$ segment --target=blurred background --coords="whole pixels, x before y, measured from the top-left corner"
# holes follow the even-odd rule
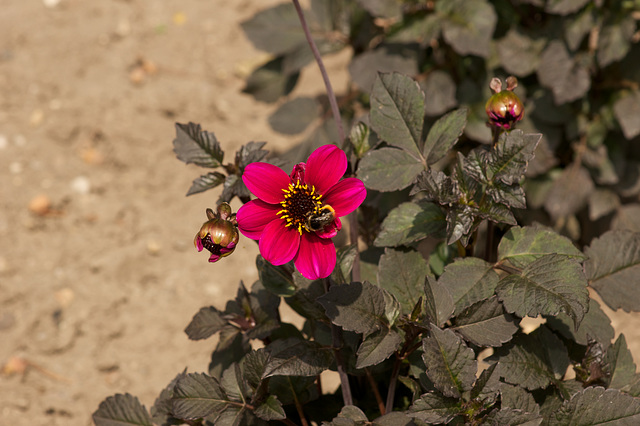
[[[300,138],[285,137],[272,131],[266,120],[277,106],[259,103],[241,92],[246,76],[268,56],[252,47],[238,24],[262,9],[277,4],[279,0],[224,1],[176,0],[154,1],[114,0],[0,0],[0,281],[0,425],[91,425],[90,415],[104,398],[116,393],[133,393],[148,407],[169,381],[186,367],[191,371],[206,371],[217,337],[199,342],[189,341],[182,331],[201,306],[224,308],[226,300],[235,296],[240,279],[249,287],[257,277],[255,266],[256,244],[242,237],[235,254],[216,264],[208,264],[208,254],[196,252],[192,240],[206,218],[205,208],[214,207],[220,189],[184,198],[189,186],[202,170],[179,162],[172,151],[175,122],[197,122],[217,135],[231,162],[236,148],[249,141],[268,141],[267,150],[285,150]],[[323,87],[315,68],[304,74],[295,93],[318,93]],[[332,76],[342,71],[339,57],[328,60]]]

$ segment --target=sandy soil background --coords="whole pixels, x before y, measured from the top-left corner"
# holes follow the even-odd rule
[[[270,150],[290,148],[298,139],[274,134],[266,120],[275,107],[258,103],[240,93],[246,73],[267,58],[249,44],[238,24],[281,0],[160,0],[0,0],[0,286],[0,364],[9,372],[6,362],[25,361],[25,372],[0,375],[0,425],[91,425],[90,415],[104,398],[116,393],[132,392],[149,408],[160,390],[181,370],[205,371],[216,340],[190,342],[182,331],[199,308],[210,304],[221,308],[235,293],[239,279],[250,285],[256,278],[254,261],[257,250],[254,243],[243,238],[234,255],[213,266],[207,263],[208,254],[196,252],[191,240],[205,219],[204,209],[215,205],[217,191],[184,198],[184,194],[201,169],[185,166],[171,153],[175,122],[195,121],[216,134],[230,158],[237,147],[251,140],[268,141]],[[618,314],[615,326],[624,331],[636,354],[640,346],[640,331],[634,316]],[[338,91],[346,84],[345,53],[328,59],[328,67]],[[305,71],[296,93],[318,93],[323,87],[314,67]]]

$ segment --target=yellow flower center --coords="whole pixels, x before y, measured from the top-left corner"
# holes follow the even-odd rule
[[[313,231],[308,227],[308,220],[311,215],[318,213],[323,205],[320,200],[323,196],[315,192],[315,187],[296,181],[296,183],[290,183],[287,189],[283,189],[284,194],[284,199],[281,203],[282,209],[276,214],[286,222],[286,227],[295,227],[302,236],[303,229],[309,232]]]

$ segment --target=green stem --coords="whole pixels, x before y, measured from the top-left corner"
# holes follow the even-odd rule
[[[312,37],[299,2],[298,0],[292,0],[297,12],[308,43],[320,70],[325,86],[337,130],[340,143],[343,147],[345,140],[345,135],[336,97],[332,87],[319,51]]]

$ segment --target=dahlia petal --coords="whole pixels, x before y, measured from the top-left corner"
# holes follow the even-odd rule
[[[300,235],[297,229],[290,227],[285,227],[283,220],[274,220],[265,226],[261,237],[259,241],[259,247],[261,255],[268,261],[275,265],[282,265],[292,260],[298,251],[300,243]]]
[[[347,158],[345,153],[335,145],[324,145],[315,150],[309,157],[306,164],[306,183],[314,186],[317,192],[323,194],[341,179],[347,168]]]
[[[279,220],[276,214],[282,207],[278,204],[269,204],[261,200],[257,199],[244,204],[238,211],[236,215],[239,230],[244,236],[255,240],[259,240],[266,225],[274,220]]]
[[[302,275],[311,280],[328,277],[334,269],[336,264],[336,254],[335,247],[331,239],[323,239],[311,233],[304,233],[301,239],[298,253],[295,260],[295,266]]]
[[[323,202],[330,205],[335,211],[338,217],[344,216],[352,212],[358,207],[360,206],[366,197],[366,190],[362,180],[355,178],[346,178],[330,188],[323,198]]]
[[[315,231],[317,236],[324,239],[331,238],[335,237],[342,227],[341,220],[336,217],[334,221],[323,229],[319,231]]]
[[[283,189],[287,189],[291,181],[288,175],[281,169],[271,164],[260,162],[256,162],[250,164],[245,167],[242,177],[243,181],[251,193],[260,199],[271,204],[276,204],[281,202],[284,198],[284,194]]]

